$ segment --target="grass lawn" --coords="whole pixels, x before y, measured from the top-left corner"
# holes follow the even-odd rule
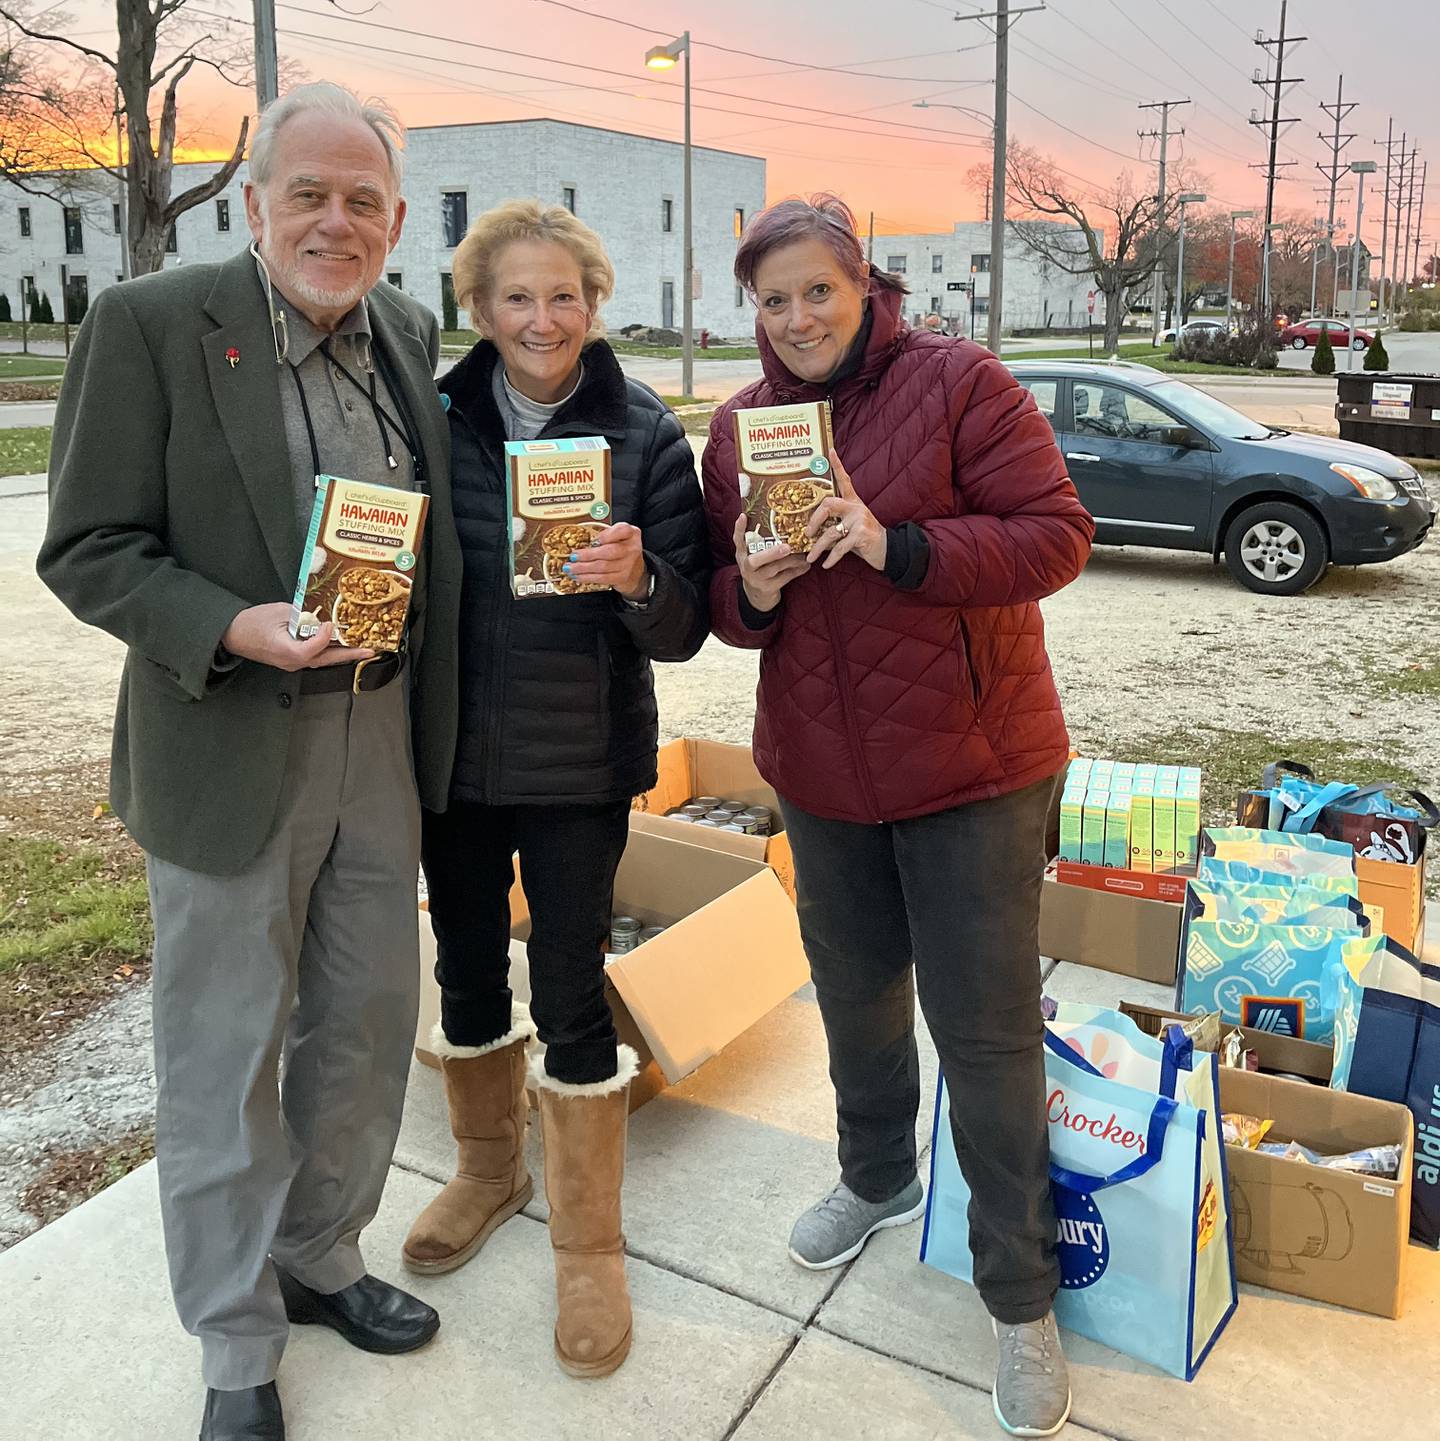
[[[64,358],[27,355],[0,355],[0,380],[42,377],[55,378],[62,376],[65,368]]]
[[[19,321],[0,322],[0,338],[19,340],[28,336],[29,340],[63,340],[65,336],[65,328],[63,324],[30,324],[23,328]],[[72,335],[76,327],[71,326]]]
[[[0,428],[0,476],[25,475],[45,472],[49,464],[52,430],[49,426]]]
[[[89,844],[67,845],[53,839],[0,836],[0,1053],[11,1055],[44,1039],[44,1031],[57,1029],[53,1021],[75,1009],[88,1010],[95,996],[113,990],[113,981],[141,973],[148,967],[151,934],[143,859],[138,852],[115,855]]]
[[[1147,342],[1121,343],[1118,349],[1118,359],[1142,363],[1168,373],[1204,375],[1239,375],[1249,377],[1266,377],[1277,376],[1294,378],[1295,372],[1278,369],[1271,371],[1258,370],[1250,368],[1215,365],[1173,359],[1167,346],[1153,347]],[[1003,357],[1008,360],[1055,360],[1084,361],[1090,358],[1084,344],[1038,350],[1016,351]],[[1097,362],[1106,359],[1101,346],[1097,342],[1094,357]]]

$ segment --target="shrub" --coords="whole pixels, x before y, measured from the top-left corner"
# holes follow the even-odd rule
[[[1270,337],[1257,325],[1250,322],[1231,334],[1221,331],[1186,334],[1182,336],[1174,352],[1175,358],[1206,364],[1242,367],[1274,368],[1274,348]],[[1273,361],[1269,365],[1261,360],[1261,356],[1268,353]]]
[[[1382,332],[1377,330],[1371,344],[1365,354],[1363,362],[1363,369],[1370,371],[1388,371],[1390,362],[1384,345]]]
[[[50,324],[55,323],[53,309],[47,293],[41,291],[38,309],[37,323]]]
[[[12,319],[12,314],[9,296],[0,291],[0,322],[10,322]]]
[[[1278,366],[1278,352],[1273,345],[1265,345],[1258,350],[1253,361],[1253,367],[1258,370],[1267,371],[1276,370]]]
[[[1318,375],[1333,375],[1336,370],[1335,355],[1328,328],[1322,328],[1319,339],[1315,347],[1311,363],[1312,372]]]
[[[1409,310],[1401,316],[1398,328],[1403,332],[1409,333],[1427,330],[1427,314],[1417,310]]]
[[[442,292],[442,329],[448,332],[453,332],[459,329],[457,306],[454,293],[447,285]]]

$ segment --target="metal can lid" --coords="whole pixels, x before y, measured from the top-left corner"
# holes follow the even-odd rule
[[[732,815],[740,813],[748,809],[742,801],[722,801],[715,809]]]
[[[732,822],[720,825],[720,829],[731,832],[746,834],[744,826]]]
[[[720,828],[723,822],[706,817],[696,820],[694,823],[697,827]]]
[[[698,819],[709,814],[710,808],[697,803],[690,803],[682,808],[682,813],[694,819]]]
[[[641,942],[651,940],[662,934],[666,931],[667,927],[663,926],[653,926],[643,929],[640,933],[639,938]]]
[[[712,810],[716,808],[721,804],[722,798],[715,796],[698,796],[693,798],[691,804],[705,806],[707,810]]]
[[[633,917],[621,915],[612,916],[611,929],[613,933],[638,933],[642,927],[639,920]]]
[[[757,818],[767,819],[773,819],[773,809],[763,805],[756,805],[748,808],[746,813]]]

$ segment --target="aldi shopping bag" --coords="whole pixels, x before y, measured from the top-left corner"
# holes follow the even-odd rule
[[[1333,1088],[1402,1103],[1410,1109],[1415,1122],[1415,1162],[1412,1192],[1411,1236],[1419,1242],[1440,1250],[1440,967],[1423,962],[1391,938],[1382,935],[1353,945],[1352,965],[1358,972],[1358,986],[1348,988],[1337,1009]]]
[[[1058,1321],[1067,1328],[1187,1380],[1192,1379],[1237,1304],[1226,1171],[1219,1124],[1217,1058],[1194,1050],[1176,1027],[1162,1040],[1145,1036],[1129,1018],[1101,1007],[1062,1005],[1046,1033],[1047,1101],[1061,1287],[1054,1304]],[[968,1216],[970,1193],[955,1156],[943,1076],[938,1091],[930,1183],[921,1260],[963,1280],[973,1279]]]
[[[1219,1012],[1225,1022],[1308,1040],[1329,1043],[1334,1036],[1336,971],[1346,968],[1346,943],[1366,935],[1370,924],[1364,915],[1336,905],[1323,912],[1333,920],[1345,919],[1346,925],[1276,923],[1245,916],[1234,920],[1208,919],[1206,892],[1188,887],[1182,926],[1176,1008],[1188,1014]]]

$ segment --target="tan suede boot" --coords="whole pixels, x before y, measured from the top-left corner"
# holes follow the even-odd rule
[[[408,1270],[425,1275],[454,1271],[477,1253],[497,1228],[530,1201],[534,1185],[524,1163],[523,1150],[528,1108],[525,1086],[526,1043],[534,1033],[527,1010],[516,1006],[511,1031],[485,1047],[463,1047],[450,1044],[438,1023],[431,1036],[431,1049],[441,1062],[452,1132],[458,1144],[457,1174],[418,1217],[402,1247],[402,1262]]]
[[[610,1080],[586,1086],[561,1083],[545,1073],[543,1052],[530,1057],[530,1080],[539,1096],[545,1157],[545,1188],[550,1207],[550,1237],[555,1261],[558,1311],[554,1345],[561,1368],[574,1377],[602,1377],[616,1370],[628,1355],[632,1336],[632,1315],[625,1274],[625,1243],[620,1216],[628,1117],[628,1088],[639,1067],[634,1049],[619,1045],[617,1075]]]

